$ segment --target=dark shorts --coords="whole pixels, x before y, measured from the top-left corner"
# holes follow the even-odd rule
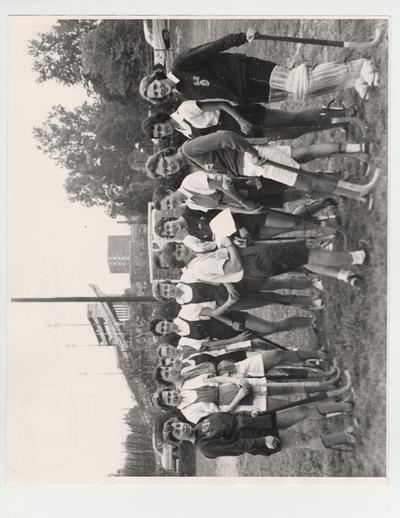
[[[239,334],[239,331],[235,331],[232,327],[212,318],[209,320],[203,320],[202,324],[207,333],[210,338],[223,339],[233,338]]]
[[[277,425],[276,412],[272,412],[267,414],[254,417],[250,419],[244,415],[243,417],[240,412],[237,415],[236,420],[237,428],[241,439],[250,438],[271,436],[280,438],[278,426]],[[281,445],[279,445],[275,450],[270,452],[269,454],[273,454],[281,451]],[[260,451],[258,452],[253,452],[253,454],[258,454],[263,453]]]
[[[284,195],[286,191],[292,189],[291,187],[276,181],[264,178],[260,178],[262,186],[259,190],[252,185],[247,184],[245,180],[235,179],[235,188],[243,192],[244,196],[250,200],[264,205],[271,208],[282,208],[285,202],[285,197]]]
[[[239,323],[243,331],[245,329],[245,325],[247,317],[248,317],[248,313],[240,311],[234,310],[232,310],[225,313],[226,316],[235,322]]]
[[[268,102],[270,89],[269,84],[271,74],[276,65],[276,63],[252,57],[246,57],[243,61],[243,66],[246,66],[247,90],[247,103],[251,104],[259,102]]]
[[[335,174],[321,174],[308,172],[303,170],[301,177],[307,181],[308,190],[311,194],[316,193],[321,193],[328,194],[332,193],[335,189],[338,183],[338,179]]]
[[[281,242],[253,245],[244,249],[240,249],[240,253],[244,269],[244,279],[253,279],[259,277],[272,277],[296,270],[308,263],[309,252],[305,241],[301,240],[299,241]]]

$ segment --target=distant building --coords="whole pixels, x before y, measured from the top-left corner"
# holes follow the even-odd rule
[[[108,318],[103,308],[100,304],[96,303],[92,303],[87,305],[87,317],[92,327],[99,345],[105,345],[110,346],[114,345],[110,327],[108,322]]]
[[[130,246],[131,238],[128,234],[128,236],[108,236],[108,262],[109,268],[111,273],[130,273]]]
[[[92,327],[99,345],[112,346],[116,345],[117,340],[121,337],[120,335],[124,332],[124,328],[123,324],[129,320],[131,316],[131,310],[129,304],[121,302],[116,302],[114,303],[106,303],[108,307],[108,313],[105,309],[104,304],[98,303],[90,303],[87,307],[87,317]]]
[[[110,273],[128,273],[130,277],[130,284],[136,295],[144,295],[150,293],[151,289],[147,250],[147,234],[148,224],[139,216],[130,218],[126,222],[130,228],[130,235],[108,236],[108,262]]]

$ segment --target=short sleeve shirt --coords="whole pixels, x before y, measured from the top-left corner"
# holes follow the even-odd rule
[[[214,241],[202,241],[196,237],[191,235],[187,235],[183,240],[183,242],[187,247],[192,249],[194,252],[199,253],[207,252],[215,250],[217,246]]]
[[[194,282],[199,281],[215,283],[224,283],[229,282],[236,283],[243,279],[243,270],[234,274],[225,274],[223,269],[225,264],[229,257],[229,253],[226,247],[207,254],[199,255],[192,260],[183,271],[181,279],[182,282]]]
[[[200,108],[196,101],[190,100],[182,103],[175,112],[170,115],[173,119],[184,127],[190,127],[185,121],[189,122],[193,126],[197,128],[206,128],[218,125],[220,114],[220,110],[205,111]]]

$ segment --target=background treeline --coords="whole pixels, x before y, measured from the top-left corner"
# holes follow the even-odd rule
[[[66,87],[84,87],[89,99],[72,110],[60,105],[53,106],[43,124],[32,129],[39,148],[66,171],[67,175],[64,185],[69,199],[74,202],[80,202],[88,206],[101,205],[112,218],[118,215],[131,216],[147,213],[147,202],[151,199],[154,183],[144,175],[143,164],[148,154],[153,153],[155,148],[152,142],[141,133],[141,122],[153,109],[139,96],[138,87],[141,78],[151,70],[153,61],[151,48],[144,39],[142,20],[58,20],[48,32],[39,34],[29,42],[29,50],[38,82],[53,80]],[[129,168],[126,158],[136,148],[138,155],[138,172]],[[166,111],[172,111],[174,104],[170,102]],[[171,143],[165,140],[162,147]]]

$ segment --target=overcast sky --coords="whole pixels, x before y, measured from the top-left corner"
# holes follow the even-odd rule
[[[121,414],[134,404],[123,377],[118,374],[113,348],[76,347],[95,344],[95,337],[90,327],[69,325],[86,323],[86,304],[9,304],[7,335],[7,454],[8,481],[13,482],[93,482],[122,466],[121,444],[124,435]],[[104,292],[121,293],[129,284],[129,276],[125,274],[109,274],[107,262],[107,235],[112,234],[128,234],[129,228],[106,216],[102,208],[89,208],[69,202],[63,187],[65,172],[37,148],[32,136],[32,128],[41,124],[53,105],[61,104],[70,109],[87,99],[83,89],[62,87],[54,82],[36,83],[27,49],[28,40],[47,30],[56,19],[37,17],[9,17],[8,187],[9,191],[8,220],[8,296],[13,297],[92,295],[88,283],[97,284]]]

